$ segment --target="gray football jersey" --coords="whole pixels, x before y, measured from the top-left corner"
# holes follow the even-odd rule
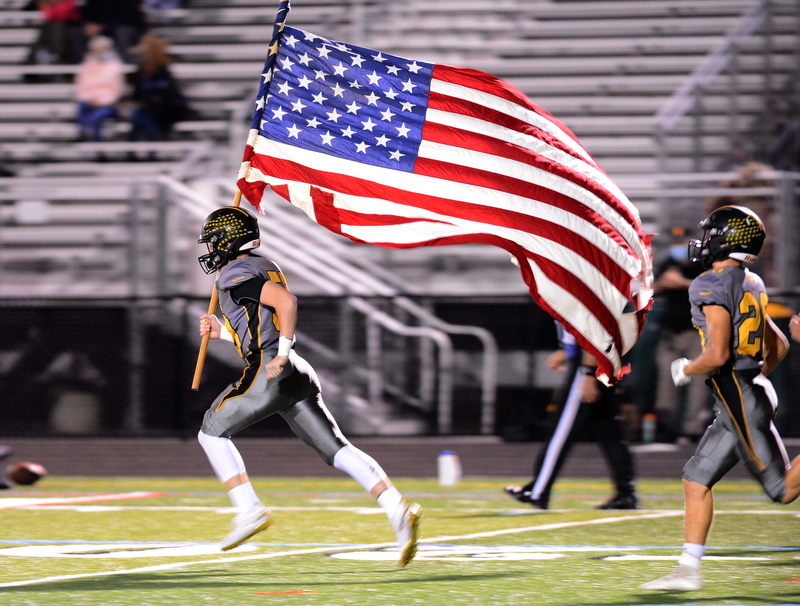
[[[719,305],[727,309],[731,316],[732,324],[731,354],[730,361],[735,370],[754,369],[763,366],[763,340],[766,321],[765,317],[768,299],[763,281],[758,275],[740,266],[726,266],[707,271],[696,278],[690,286],[689,293],[693,323],[700,333],[704,349],[706,344],[707,324],[702,309],[704,305]]]
[[[252,255],[247,257],[231,261],[222,268],[216,282],[216,287],[219,294],[220,307],[229,329],[235,336],[234,340],[240,354],[245,357],[250,353],[260,350],[277,349],[280,330],[278,318],[273,309],[250,298],[244,298],[237,303],[232,299],[231,291],[252,279],[258,279],[262,285],[264,279],[279,283],[288,288],[283,274],[277,265],[264,257]]]

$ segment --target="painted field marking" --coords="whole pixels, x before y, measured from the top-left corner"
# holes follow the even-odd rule
[[[236,514],[236,508],[229,506],[142,506],[108,505],[55,504],[43,503],[40,505],[47,505],[49,510],[61,510],[92,513],[105,512],[134,511],[193,511],[197,512],[208,511],[221,514]],[[337,511],[365,515],[384,514],[384,510],[379,507],[364,507],[310,506],[306,507],[292,506],[270,506],[270,511]],[[23,509],[33,509],[33,504],[18,505],[14,508]],[[157,496],[164,495],[153,493]],[[485,511],[482,509],[474,511]]]
[[[49,509],[82,512],[157,511],[208,511],[221,514],[234,514],[237,510],[231,506],[211,506],[189,505],[164,506],[128,505],[86,505],[82,503],[128,500],[174,496],[168,493],[142,492],[134,492],[66,498],[16,498],[12,497],[0,498],[0,509],[24,509],[29,510],[45,506]],[[269,506],[271,511],[332,511],[352,513],[363,515],[376,515],[385,513],[379,506],[316,506]],[[499,517],[523,517],[544,515],[550,513],[566,513],[586,511],[582,509],[552,509],[545,511],[529,508],[496,510],[492,513]],[[716,510],[715,515],[725,514],[760,515],[787,515],[800,517],[798,511],[785,509],[763,510]],[[640,518],[647,513],[659,514],[670,512],[682,513],[682,510],[650,509],[639,509],[640,514],[634,517]],[[459,512],[486,512],[487,508],[460,508]],[[446,507],[425,507],[429,511],[451,511]]]
[[[63,558],[68,557],[90,559],[161,557],[191,557],[206,556],[223,553],[218,543],[209,544],[191,543],[117,543],[106,542],[86,544],[39,544],[0,548],[0,556],[23,557]],[[256,551],[257,547],[250,544],[244,544],[238,548],[248,552]]]
[[[494,562],[510,561],[553,560],[563,558],[572,553],[581,552],[605,552],[636,551],[645,548],[637,547],[611,547],[597,546],[574,548],[567,546],[544,547],[540,546],[478,546],[474,545],[456,546],[451,545],[441,546],[424,545],[419,547],[415,560],[432,561],[437,560],[455,562],[496,561]],[[394,550],[336,552],[330,556],[335,559],[362,561],[394,561],[397,557]],[[678,554],[666,556],[642,554],[624,554],[614,553],[613,555],[597,556],[591,559],[616,562],[621,561],[678,561]],[[717,561],[775,561],[776,558],[768,556],[714,556],[706,555],[702,560]]]
[[[601,556],[596,559],[611,561],[677,561],[680,555],[673,555],[665,556],[642,554],[627,554],[623,555]],[[720,556],[704,555],[702,561],[768,561],[776,559],[768,556]]]
[[[253,595],[274,595],[295,594],[314,594],[318,592],[315,590],[308,590],[302,589],[300,590],[294,590],[271,592],[257,592]]]
[[[394,541],[385,543],[341,546],[329,546],[305,549],[298,549],[281,552],[186,562],[180,562],[150,566],[132,569],[70,575],[64,575],[4,583],[0,583],[0,588],[22,586],[84,578],[112,576],[148,572],[155,572],[197,565],[229,563],[244,561],[272,559],[287,556],[362,550],[374,550],[395,547]],[[617,516],[584,521],[556,523],[455,536],[448,536],[420,539],[419,543],[437,543],[522,533],[528,532],[631,521],[642,519],[653,519],[682,516],[684,511],[666,510],[646,514]],[[720,511],[715,513],[744,514],[788,514],[793,512],[774,510],[755,511],[738,510],[734,511]]]
[[[0,588],[9,587],[14,587],[61,581],[85,578],[101,577],[150,572],[154,572],[180,568],[188,566],[239,562],[243,561],[271,559],[284,556],[302,555],[335,551],[339,552],[340,548],[325,547],[319,548],[292,550],[283,552],[226,558],[219,558],[189,562],[182,562],[142,567],[133,569],[68,575],[64,575],[4,583],[0,584]],[[362,545],[354,548],[379,548],[389,546],[393,543],[383,543],[375,545]]]
[[[582,546],[578,547],[566,546],[511,546],[501,545],[497,546],[475,545],[421,545],[418,549],[415,560],[460,562],[493,561],[497,562],[508,561],[552,560],[566,557],[568,553],[581,553],[633,551],[641,548],[632,547]],[[394,549],[340,552],[330,555],[335,559],[363,561],[394,561],[398,557]]]
[[[32,498],[18,497],[8,497],[0,499],[0,509],[14,509],[46,506],[67,505],[72,505],[82,503],[90,503],[110,501],[132,500],[162,497],[167,496],[167,493],[159,492],[133,492],[131,493],[101,494],[88,496],[76,497]]]
[[[262,560],[299,555],[359,550],[372,550],[396,546],[394,542],[336,547],[325,547],[293,550],[267,554],[262,554],[186,562],[180,562],[123,570],[53,576],[5,583],[0,583],[0,587],[14,587],[69,580],[162,571],[197,565],[228,563],[257,560]],[[439,543],[447,541],[466,540],[474,538],[565,528],[586,525],[604,524],[642,519],[651,519],[683,515],[683,511],[668,511],[651,514],[619,516],[579,522],[567,522],[480,533],[458,536],[438,537],[420,540],[419,543]]]
[[[511,529],[473,533],[468,535],[439,537],[427,539],[420,539],[419,543],[433,543],[458,540],[465,540],[521,533],[533,531],[560,529],[581,526],[597,525],[643,519],[650,519],[683,516],[685,512],[670,510],[661,512],[639,515],[628,515],[584,521],[556,523],[542,525]]]

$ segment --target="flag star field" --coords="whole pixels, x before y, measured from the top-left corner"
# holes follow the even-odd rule
[[[252,127],[264,137],[312,151],[317,151],[350,160],[412,173],[421,141],[433,66],[426,62],[413,61],[355,46],[330,41],[306,32],[286,27],[271,83],[264,75],[257,98]]]

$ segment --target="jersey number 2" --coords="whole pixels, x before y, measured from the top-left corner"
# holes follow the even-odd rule
[[[745,291],[739,305],[739,312],[746,316],[741,323],[738,330],[738,345],[737,352],[741,355],[760,359],[762,355],[762,342],[764,327],[764,309],[766,309],[768,298],[766,293],[760,292],[758,302],[752,292]]]

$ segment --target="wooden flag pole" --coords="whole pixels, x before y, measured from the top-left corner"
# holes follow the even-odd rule
[[[210,332],[203,337],[196,365],[192,386],[192,390],[196,391],[198,390],[206,356],[208,345],[210,338]],[[218,302],[218,293],[215,285],[214,286],[209,305],[208,314],[210,315],[215,313]],[[241,191],[237,189],[234,200],[233,206],[239,207],[242,195]]]

